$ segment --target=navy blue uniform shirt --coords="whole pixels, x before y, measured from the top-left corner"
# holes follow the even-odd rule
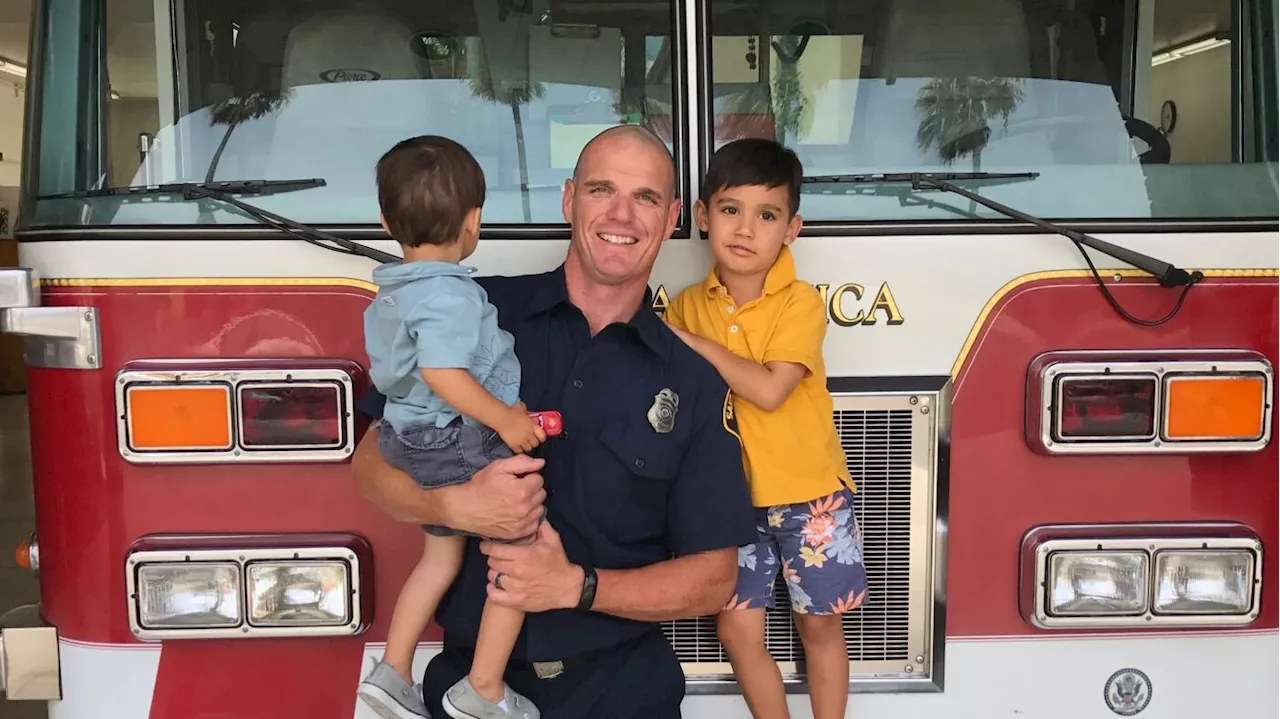
[[[531,454],[547,459],[542,471],[549,522],[560,533],[569,562],[602,568],[636,568],[672,557],[753,543],[758,536],[726,384],[712,366],[684,344],[651,309],[651,294],[630,322],[611,324],[592,337],[583,314],[569,302],[562,265],[554,271],[529,276],[477,278],[498,310],[500,326],[513,334],[523,376],[520,396],[530,411],[558,410],[564,418],[564,433],[545,442]],[[556,611],[527,615],[511,658],[526,661],[551,661],[613,645],[651,630],[655,625],[596,612]],[[486,597],[487,563],[475,539],[469,541],[460,575],[439,606],[435,621],[460,642],[474,646]],[[674,395],[675,415],[669,431],[657,432],[648,415],[665,389]],[[375,419],[381,416],[384,397],[372,389],[360,402],[359,410]]]

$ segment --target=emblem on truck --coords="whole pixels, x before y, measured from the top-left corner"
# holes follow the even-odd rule
[[[1104,699],[1111,710],[1121,716],[1133,716],[1143,711],[1149,704],[1152,694],[1152,689],[1150,681],[1146,674],[1135,668],[1124,668],[1115,672],[1109,677],[1104,686]]]

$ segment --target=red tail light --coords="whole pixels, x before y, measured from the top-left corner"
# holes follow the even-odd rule
[[[1153,376],[1122,378],[1062,378],[1058,393],[1061,413],[1058,441],[1070,441],[1074,439],[1125,438],[1145,439],[1154,436],[1157,382]]]
[[[335,383],[294,385],[282,384],[258,385],[249,384],[240,386],[240,403],[243,443],[246,448],[325,448],[339,445],[343,438],[343,406],[340,387]]]

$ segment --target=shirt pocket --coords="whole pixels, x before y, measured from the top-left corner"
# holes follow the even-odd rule
[[[602,443],[611,455],[621,464],[618,483],[599,482],[600,477],[586,477],[588,510],[591,515],[603,519],[605,532],[619,542],[658,541],[666,531],[668,502],[678,473],[683,450],[682,441],[677,432],[659,433],[645,420],[613,418],[604,423],[600,437]]]

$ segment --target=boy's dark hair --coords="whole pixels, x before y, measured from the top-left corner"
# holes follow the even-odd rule
[[[803,174],[802,164],[793,151],[772,140],[757,138],[746,138],[727,143],[713,154],[700,191],[700,198],[703,203],[709,205],[712,193],[723,189],[752,185],[758,185],[770,188],[784,186],[788,189],[790,214],[794,216],[799,210],[801,185]]]
[[[447,245],[459,236],[466,214],[483,204],[487,193],[483,172],[471,153],[457,142],[441,136],[425,135],[401,141],[381,157],[376,166],[376,181],[380,208],[392,237],[404,246]]]

